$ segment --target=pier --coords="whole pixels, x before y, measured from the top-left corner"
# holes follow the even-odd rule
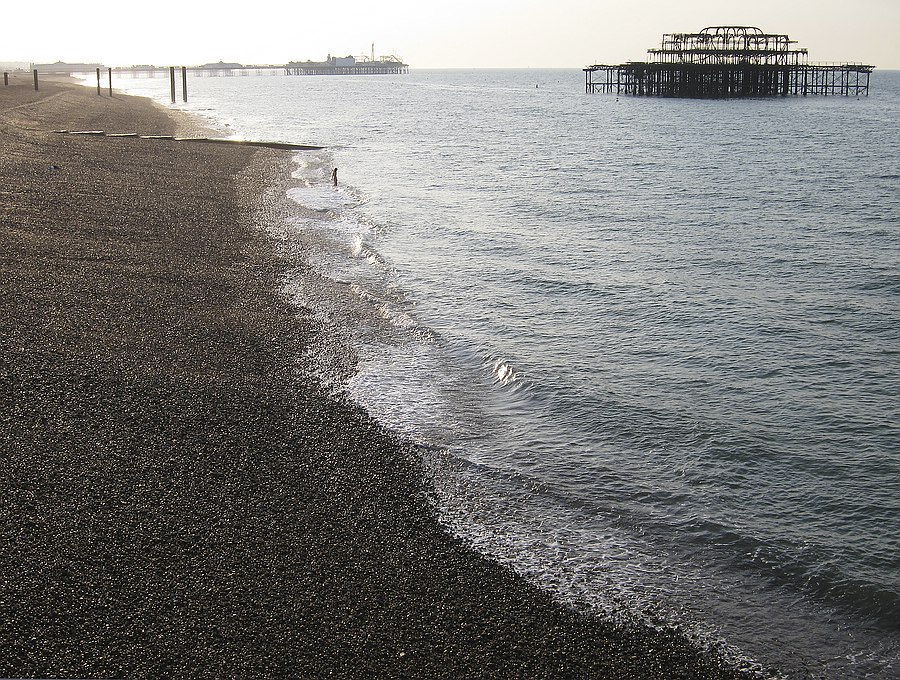
[[[358,59],[351,56],[339,58],[329,56],[325,62],[290,62],[285,67],[286,75],[372,75],[403,74],[408,73],[408,65],[402,62],[399,58],[392,56],[376,59]]]
[[[377,59],[365,57],[330,57],[322,62],[307,61],[282,64],[268,64],[248,65],[237,63],[220,62],[178,67],[183,76],[198,77],[269,76],[294,75],[376,75],[405,74],[409,72],[409,66],[396,56],[382,56]],[[164,78],[169,76],[172,67],[145,64],[125,67],[107,67],[100,64],[86,64],[57,62],[52,64],[32,64],[33,68],[42,75],[80,75],[93,74],[98,68],[117,77],[140,78]]]
[[[872,65],[845,63],[837,64],[809,63],[807,49],[795,47],[797,43],[784,34],[768,34],[755,27],[733,26],[706,27],[698,33],[680,33],[664,34],[660,48],[647,50],[651,60],[644,62],[630,62],[618,65],[592,65],[584,68],[586,93],[611,93],[627,95],[711,98],[811,95],[867,96]]]

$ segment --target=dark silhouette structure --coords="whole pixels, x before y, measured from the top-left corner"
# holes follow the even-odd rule
[[[875,66],[858,64],[820,64],[807,62],[807,49],[794,47],[797,43],[784,34],[769,34],[756,27],[736,26],[706,27],[698,33],[680,33],[664,34],[660,49],[648,49],[650,60],[646,62],[630,62],[619,65],[594,65],[586,67],[586,91],[634,95],[719,98],[732,97],[754,97],[780,95],[868,95],[870,75]]]

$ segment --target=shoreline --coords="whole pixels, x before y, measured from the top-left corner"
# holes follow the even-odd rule
[[[3,182],[0,276],[2,287],[0,386],[5,466],[0,514],[3,529],[1,610],[8,624],[0,634],[0,676],[155,676],[728,678],[744,676],[692,647],[677,632],[613,626],[565,607],[508,569],[477,554],[445,532],[428,500],[428,482],[416,451],[379,426],[362,410],[297,377],[297,358],[318,341],[314,321],[278,294],[283,272],[302,265],[302,244],[279,250],[277,185],[290,162],[290,153],[246,147],[52,134],[51,129],[119,129],[157,135],[184,134],[170,111],[137,97],[98,97],[87,87],[44,82],[40,93],[28,92],[28,82],[0,92],[0,172]]]

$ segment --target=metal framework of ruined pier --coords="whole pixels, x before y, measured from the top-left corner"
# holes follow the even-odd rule
[[[807,49],[795,47],[797,42],[782,34],[768,34],[756,27],[736,26],[706,27],[698,33],[680,33],[664,34],[660,49],[649,49],[650,61],[611,65],[593,65],[585,68],[586,92],[655,96],[720,98],[731,97],[755,97],[779,95],[868,95],[870,75],[875,67],[870,65],[845,63],[841,64],[808,63]]]

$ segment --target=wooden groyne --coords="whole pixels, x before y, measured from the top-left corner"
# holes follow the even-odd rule
[[[249,146],[285,150],[295,150],[310,151],[321,150],[326,147],[321,146],[271,141],[238,140],[234,139],[198,137],[176,137],[172,135],[143,135],[134,132],[120,133],[111,133],[101,130],[79,130],[75,131],[63,129],[52,130],[53,133],[83,136],[91,136],[115,138],[136,138],[148,140],[164,140],[185,143],[198,143]]]
[[[853,96],[868,95],[870,76],[875,67],[870,65],[845,63],[839,64],[808,63],[806,49],[794,47],[797,43],[784,34],[768,34],[755,27],[722,26],[706,28],[695,34],[665,34],[660,48],[647,50],[652,60],[645,62],[630,62],[619,65],[594,65],[584,68],[586,92],[630,95],[711,98],[801,95],[832,95]]]

